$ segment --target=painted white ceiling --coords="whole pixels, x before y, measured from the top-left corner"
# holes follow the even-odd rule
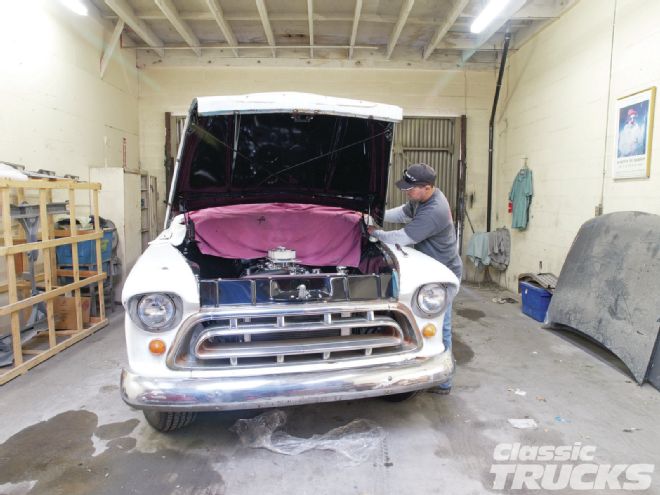
[[[536,32],[557,18],[578,0],[510,0],[507,15],[498,19],[480,35],[470,33],[470,25],[488,0],[91,0],[103,16],[115,25],[123,47],[138,47],[140,64],[205,65],[211,64],[234,65],[318,65],[408,68],[448,68],[491,69],[497,65],[506,29],[512,34],[510,49],[515,50]]]

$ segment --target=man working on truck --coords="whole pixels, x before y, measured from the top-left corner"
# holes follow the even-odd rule
[[[414,245],[414,248],[444,264],[461,280],[462,270],[462,261],[458,254],[456,235],[449,205],[445,195],[435,186],[436,174],[433,168],[426,164],[421,163],[412,165],[404,171],[402,179],[396,182],[396,187],[405,192],[409,202],[403,205],[386,211],[383,219],[387,222],[407,224],[401,229],[392,231],[379,230],[372,227],[368,228],[369,234],[386,243],[403,245]],[[451,332],[452,308],[450,303],[446,310],[443,325],[443,341],[445,348],[451,350],[452,346]],[[429,391],[446,395],[450,392],[452,384],[451,380]]]

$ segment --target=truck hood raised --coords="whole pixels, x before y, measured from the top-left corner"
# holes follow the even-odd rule
[[[302,93],[260,93],[236,96],[196,98],[191,105],[177,159],[169,200],[167,218],[173,214],[211,207],[238,204],[276,202],[316,204],[339,207],[371,214],[378,223],[382,223],[386,197],[393,125],[402,118],[402,109],[395,106]]]

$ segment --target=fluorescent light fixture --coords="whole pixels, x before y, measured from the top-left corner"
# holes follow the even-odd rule
[[[80,0],[59,0],[61,4],[62,4],[69,9],[75,13],[79,15],[84,16],[88,15],[88,10],[86,5]]]
[[[472,33],[478,34],[484,30],[504,9],[511,0],[490,0],[489,2],[483,10],[477,17],[472,24],[470,29]]]

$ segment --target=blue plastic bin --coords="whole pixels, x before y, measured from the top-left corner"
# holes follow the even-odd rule
[[[79,264],[83,264],[96,265],[96,240],[78,242],[78,252]],[[112,246],[113,230],[105,230],[101,241],[101,255],[103,261],[109,261],[112,255]],[[72,265],[72,252],[71,245],[56,246],[57,265]]]
[[[523,313],[540,322],[544,322],[546,317],[547,312],[552,296],[550,292],[545,289],[526,282],[520,282],[520,288],[522,295],[522,311]]]

